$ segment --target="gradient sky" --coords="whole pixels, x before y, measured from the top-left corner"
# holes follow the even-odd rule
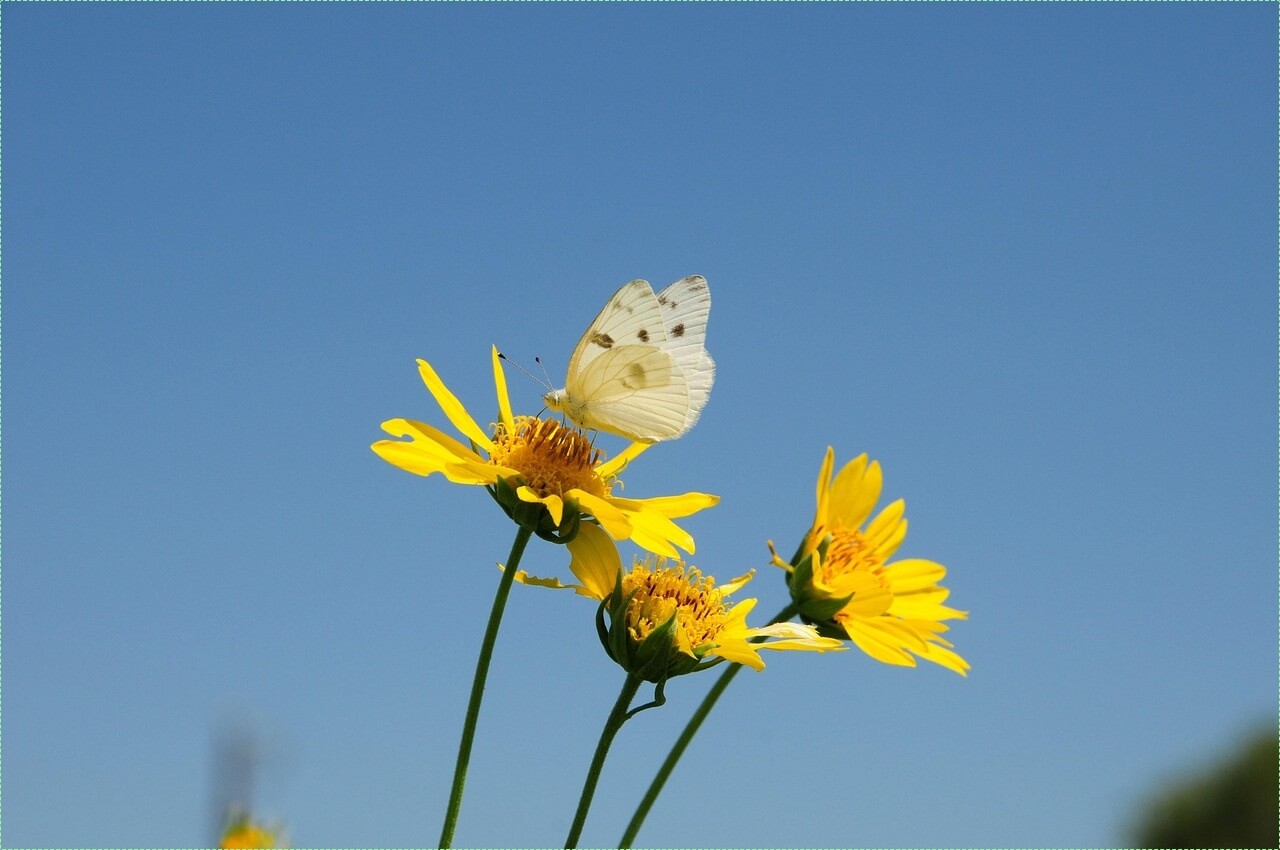
[[[900,555],[944,562],[953,604],[972,613],[950,633],[973,672],[885,667],[864,655],[770,654],[766,671],[739,676],[686,756],[639,838],[655,846],[1080,846],[1117,844],[1142,800],[1168,778],[1217,754],[1277,713],[1276,435],[1277,11],[1273,4],[463,5],[457,4],[3,4],[4,314],[3,837],[6,846],[195,846],[209,841],[214,739],[223,728],[247,727],[263,748],[253,800],[262,816],[286,822],[294,846],[432,846],[437,838],[479,637],[514,529],[482,491],[402,473],[371,453],[382,420],[403,416],[448,426],[416,374],[423,356],[483,422],[494,415],[489,346],[560,378],[577,337],[620,283],[705,274],[715,295],[707,343],[720,368],[708,408],[691,434],[648,451],[626,474],[628,497],[709,490],[722,505],[684,522],[699,542],[694,564],[725,579],[754,566],[761,623],[787,601],[780,571],[767,566],[766,538],[789,552],[812,519],[814,478],[828,444],[842,462],[864,451],[884,464],[886,501],[905,497],[911,529]],[[456,842],[460,845],[560,846],[597,736],[624,677],[596,643],[592,604],[566,593],[516,588],[497,647]],[[671,681],[666,707],[638,715],[618,735],[582,844],[614,843],[659,761],[716,674]],[[564,550],[534,541],[523,566],[567,578]],[[537,413],[541,387],[510,371],[516,409]]]

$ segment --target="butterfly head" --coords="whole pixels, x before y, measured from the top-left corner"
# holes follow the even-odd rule
[[[550,410],[558,412],[565,412],[567,397],[565,389],[554,389],[543,395],[543,402]]]

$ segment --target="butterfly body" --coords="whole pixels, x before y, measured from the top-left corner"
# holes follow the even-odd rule
[[[714,378],[714,362],[705,349],[705,334],[710,305],[709,287],[702,276],[691,276],[674,283],[655,296],[647,281],[633,280],[619,289],[588,328],[570,358],[565,387],[543,396],[548,408],[563,413],[584,428],[605,431],[639,441],[654,442],[680,437],[693,426],[708,398]]]

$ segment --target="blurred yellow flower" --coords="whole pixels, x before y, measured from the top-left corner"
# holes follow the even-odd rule
[[[665,558],[639,560],[623,575],[616,545],[594,525],[584,524],[575,540],[568,544],[572,557],[570,569],[582,584],[575,587],[578,593],[601,601],[612,622],[607,630],[600,621],[601,638],[609,655],[629,672],[655,683],[704,668],[723,660],[762,670],[765,665],[758,652],[763,649],[824,651],[844,649],[842,640],[820,637],[814,628],[796,623],[781,623],[753,629],[745,621],[758,600],[749,598],[727,608],[727,597],[751,580],[751,572],[718,586],[714,578],[681,561],[669,566]],[[764,642],[750,642],[755,637],[775,638]]]
[[[274,848],[279,846],[279,834],[275,831],[270,830],[253,823],[246,814],[232,818],[220,841],[219,847],[225,850],[258,850],[258,848]]]
[[[388,463],[423,477],[439,472],[454,483],[485,486],[516,522],[534,527],[547,539],[573,538],[582,517],[593,517],[615,540],[629,539],[649,551],[677,558],[677,546],[692,554],[696,546],[692,537],[672,521],[715,505],[719,497],[696,492],[645,499],[628,499],[612,494],[621,471],[651,444],[634,442],[608,462],[582,431],[559,422],[528,416],[513,416],[497,348],[491,351],[500,420],[492,427],[492,436],[481,428],[426,361],[418,360],[420,375],[447,418],[470,443],[470,447],[425,423],[397,418],[383,423],[383,429],[399,439],[377,441],[371,448]]]
[[[947,574],[943,565],[923,559],[890,560],[906,537],[905,501],[897,499],[868,522],[882,491],[881,466],[863,454],[846,464],[833,479],[834,451],[828,447],[817,483],[816,519],[790,564],[773,552],[773,563],[788,571],[788,586],[804,620],[817,624],[821,634],[845,636],[874,659],[892,665],[915,666],[917,656],[966,676],[970,665],[949,647],[953,645],[940,635],[948,631],[945,620],[967,618],[968,613],[942,605],[951,591],[938,585]]]

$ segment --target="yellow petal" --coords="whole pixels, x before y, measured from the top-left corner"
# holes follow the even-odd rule
[[[696,492],[689,492],[681,495],[645,498],[631,501],[641,504],[670,518],[678,518],[688,516],[716,505],[721,500],[718,496]]]
[[[866,528],[865,535],[868,543],[882,559],[888,560],[906,537],[907,523],[903,516],[905,509],[905,500],[899,499],[884,508]]]
[[[646,509],[642,503],[613,498],[613,505],[628,512],[633,531],[638,532],[649,538],[657,538],[678,546],[691,554],[695,552],[695,543],[691,535],[668,518],[660,513]],[[676,555],[661,552],[669,557],[677,557]],[[632,539],[636,540],[633,532]]]
[[[517,582],[529,586],[535,586],[553,589],[570,589],[577,586],[564,585],[558,578],[543,578],[531,575],[523,570],[517,570],[513,578]],[[505,571],[506,567],[500,563],[496,566],[501,570]]]
[[[900,666],[917,666],[913,656],[900,647],[898,643],[870,626],[866,622],[859,619],[840,620],[852,640],[864,653],[881,662]]]
[[[816,489],[816,503],[815,526],[825,527],[828,523],[828,512],[829,494],[832,471],[834,466],[834,447],[828,446],[821,466]]]
[[[967,661],[951,650],[931,644],[928,649],[920,654],[922,658],[938,664],[959,674],[967,677],[967,672],[971,667]]]
[[[382,423],[383,430],[397,437],[410,437],[416,442],[433,443],[460,460],[484,463],[484,459],[459,441],[452,437],[425,423],[401,418],[395,418]]]
[[[497,347],[492,345],[492,359],[495,385],[501,421],[509,434],[514,428],[514,422],[510,404],[504,372],[501,366],[501,361]]]
[[[746,573],[731,580],[723,584],[717,585],[717,589],[720,590],[723,596],[728,596],[745,586],[753,577],[755,573],[754,568]]]
[[[727,661],[749,667],[757,671],[764,670],[765,664],[757,652],[763,646],[749,643],[743,640],[736,641],[724,641],[706,654],[723,658]]]
[[[389,433],[410,437],[410,442],[387,440],[375,442],[371,448],[386,461],[411,473],[426,476],[439,472],[456,484],[494,484],[503,468],[481,461],[478,456],[451,438],[422,423],[398,419],[382,424]]]
[[[633,526],[630,533],[630,539],[634,543],[647,551],[672,559],[679,560],[679,553],[664,536],[655,534],[641,527]]]
[[[606,532],[616,540],[625,540],[631,536],[632,525],[627,514],[615,507],[607,501],[594,495],[575,488],[570,490],[567,495],[598,520]]]
[[[563,500],[557,494],[550,494],[544,497],[540,496],[526,485],[520,485],[516,490],[517,497],[522,501],[529,503],[539,503],[545,505],[555,524],[559,526],[563,518]]]
[[[490,439],[476,423],[461,403],[447,388],[427,361],[418,359],[419,370],[424,382],[446,416],[458,431],[489,452],[494,448]]]
[[[893,587],[895,593],[903,593],[932,587],[945,578],[946,570],[942,564],[922,559],[903,559],[888,565],[883,572]]]
[[[615,457],[600,465],[595,469],[602,478],[608,478],[616,475],[630,462],[651,446],[651,443],[633,442]]]
[[[883,476],[879,462],[868,462],[867,454],[862,454],[847,464],[836,476],[832,484],[831,511],[834,525],[851,528],[858,528],[865,522],[881,495]]]
[[[582,584],[577,592],[598,600],[606,599],[615,589],[616,579],[622,568],[616,545],[606,533],[594,524],[583,522],[579,527],[578,533],[567,545],[571,555],[570,570]]]

